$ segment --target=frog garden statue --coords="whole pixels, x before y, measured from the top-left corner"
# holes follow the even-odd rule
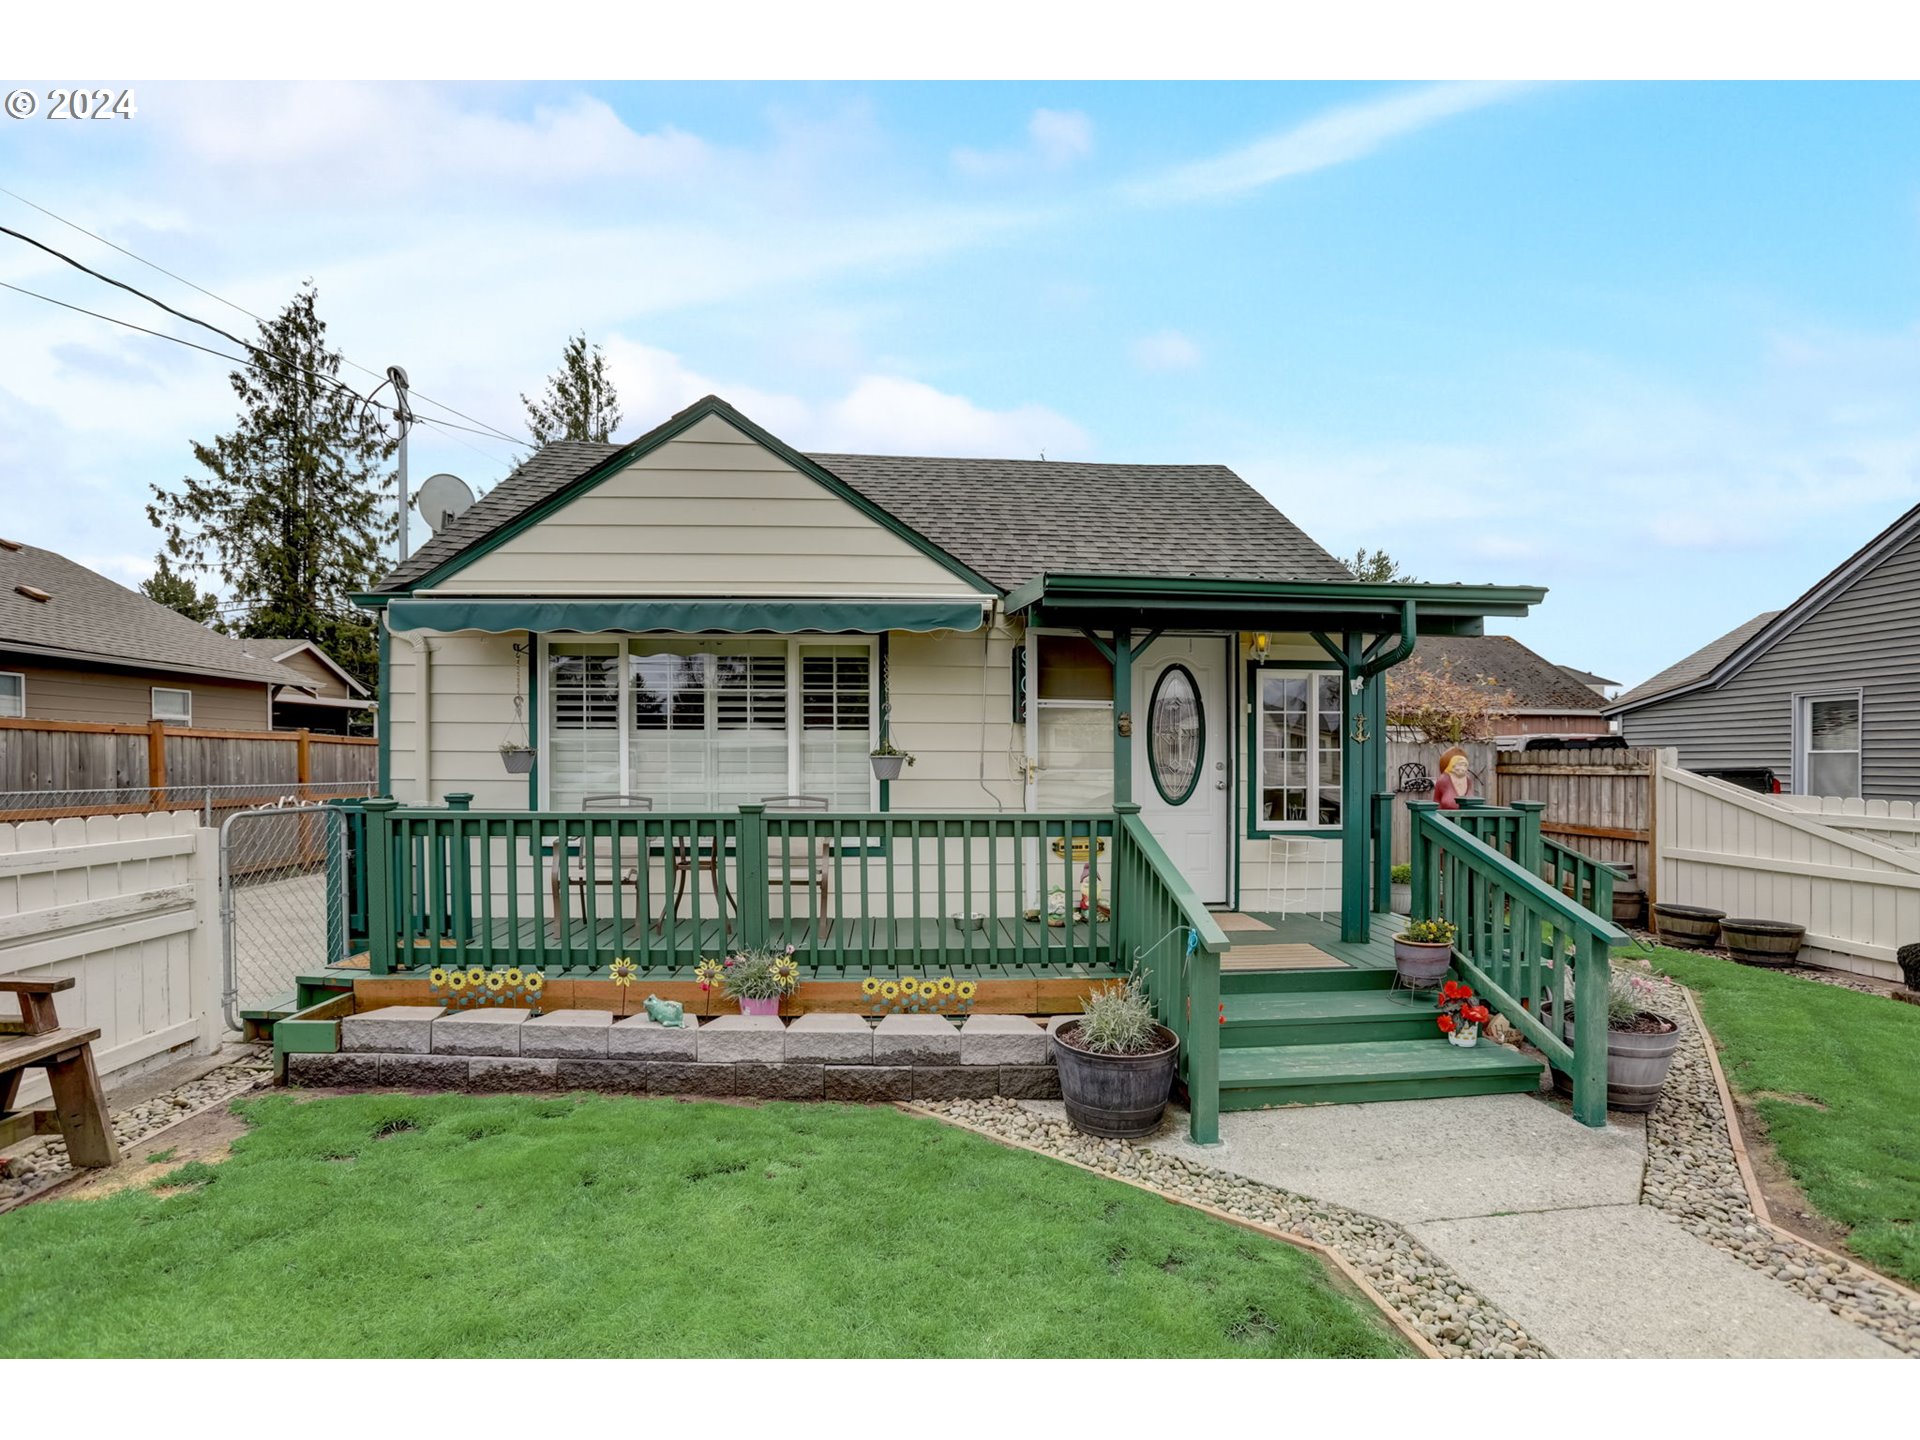
[[[664,1027],[681,1028],[685,1026],[684,1012],[682,1002],[662,999],[650,994],[645,1001],[645,1009],[650,1020]]]

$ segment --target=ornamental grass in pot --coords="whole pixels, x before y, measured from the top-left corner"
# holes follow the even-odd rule
[[[799,965],[793,958],[793,946],[782,951],[767,949],[742,950],[722,961],[704,959],[696,968],[696,979],[704,992],[718,985],[725,997],[738,1000],[742,1015],[778,1016],[782,998],[797,991],[800,983]]]
[[[1393,941],[1399,984],[1414,989],[1431,989],[1437,987],[1450,967],[1456,927],[1444,918],[1412,919]]]
[[[1094,991],[1083,1003],[1083,1015],[1057,1028],[1051,1042],[1068,1119],[1080,1132],[1103,1138],[1134,1139],[1151,1134],[1159,1125],[1173,1088],[1179,1043],[1177,1035],[1155,1020],[1152,1004],[1133,977]]]
[[[1608,1051],[1607,1058],[1608,1108],[1629,1112],[1650,1112],[1659,1097],[1680,1039],[1679,1024],[1644,1007],[1658,989],[1650,979],[1612,970],[1608,990]],[[1554,1086],[1563,1094],[1572,1094],[1571,1077],[1556,1067],[1553,1071]],[[1574,1039],[1574,1016],[1570,1005],[1560,1030],[1570,1046]]]

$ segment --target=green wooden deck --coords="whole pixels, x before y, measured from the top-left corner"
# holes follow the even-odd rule
[[[1310,944],[1350,967],[1367,970],[1394,968],[1393,937],[1405,921],[1400,916],[1375,914],[1372,919],[1370,940],[1363,942],[1342,941],[1338,918],[1323,919],[1315,915],[1295,915],[1249,911],[1244,913],[1270,926],[1270,931],[1233,930],[1229,936],[1235,949],[1244,951],[1256,946],[1272,944]]]

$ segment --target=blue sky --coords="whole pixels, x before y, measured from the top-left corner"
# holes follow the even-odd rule
[[[1897,85],[995,85],[139,85],[136,119],[80,125],[0,122],[0,183],[251,309],[267,314],[312,276],[335,343],[363,365],[406,364],[418,390],[512,432],[568,332],[584,328],[614,360],[632,435],[711,389],[802,448],[1228,463],[1336,552],[1385,545],[1423,578],[1544,583],[1553,593],[1534,617],[1507,627],[1553,659],[1633,682],[1762,609],[1778,607],[1920,498],[1920,127],[1916,89]],[[219,362],[0,290],[0,508],[6,531],[130,579],[146,572],[158,539],[143,517],[147,485],[188,473],[188,442],[228,427],[233,403]],[[241,334],[244,317],[0,195],[0,219]],[[185,336],[195,332],[1,237],[0,279]],[[416,431],[415,475],[442,468],[490,485],[515,452],[504,441]]]

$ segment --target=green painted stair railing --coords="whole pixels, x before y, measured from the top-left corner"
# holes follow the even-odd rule
[[[1607,1006],[1610,950],[1631,938],[1610,920],[1562,892],[1558,867],[1552,884],[1541,876],[1548,862],[1538,830],[1538,813],[1484,806],[1443,813],[1431,800],[1409,803],[1412,821],[1412,914],[1419,918],[1444,918],[1455,924],[1455,967],[1489,1003],[1573,1081],[1575,1117],[1592,1127],[1606,1124]],[[1611,874],[1600,867],[1584,877],[1564,860],[1554,860],[1582,891],[1611,905]],[[1572,1043],[1562,1032],[1571,1005]]]
[[[1188,1091],[1191,1139],[1200,1144],[1214,1144],[1219,1137],[1221,1027],[1224,1023],[1220,979],[1220,955],[1231,947],[1226,934],[1180,875],[1140,817],[1138,804],[1117,804],[1114,904],[1115,965],[1138,974],[1161,1022],[1181,1038],[1180,1073]]]

